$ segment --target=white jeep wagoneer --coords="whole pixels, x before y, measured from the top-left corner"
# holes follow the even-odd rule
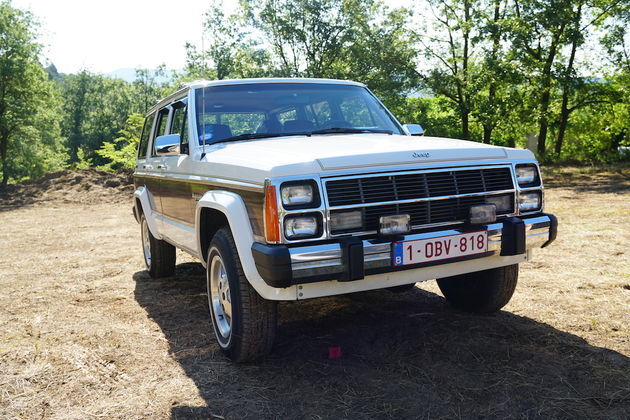
[[[275,338],[277,301],[299,300],[383,288],[406,290],[421,281],[436,279],[447,301],[457,308],[473,312],[497,311],[509,302],[516,286],[519,264],[531,258],[531,248],[548,246],[556,237],[557,218],[544,212],[543,187],[538,165],[531,152],[452,139],[424,136],[420,125],[402,125],[363,84],[348,81],[315,79],[255,79],[192,82],[158,103],[146,116],[135,171],[134,213],[140,225],[145,264],[153,278],[174,275],[176,246],[202,261],[207,271],[208,302],[218,345],[234,361],[254,360],[270,351]]]

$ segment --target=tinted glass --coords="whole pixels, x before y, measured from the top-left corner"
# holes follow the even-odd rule
[[[333,128],[363,129],[370,130],[388,130],[395,134],[404,134],[399,126],[368,90],[360,86],[337,84],[295,83],[261,83],[236,85],[216,86],[196,90],[196,106],[198,131],[200,145],[205,137],[207,143],[243,134],[262,133],[260,134],[307,133],[317,130]]]
[[[186,111],[186,106],[183,104],[176,104],[173,111],[172,125],[170,130],[170,134],[182,134],[185,119]]]
[[[150,136],[151,129],[155,118],[155,114],[152,114],[145,119],[141,136],[138,149],[138,158],[142,159],[146,157]]]
[[[169,109],[163,109],[159,111],[157,118],[158,118],[156,129],[154,133],[153,138],[154,139],[165,134],[166,126],[168,119]],[[155,149],[155,141],[152,150],[152,156],[157,156]]]
[[[168,113],[170,112],[166,109],[162,110],[161,110],[158,116],[158,123],[154,137],[156,137],[164,135],[168,118]]]

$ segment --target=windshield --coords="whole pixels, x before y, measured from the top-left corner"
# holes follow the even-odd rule
[[[404,134],[400,127],[385,109],[367,89],[361,86],[347,85],[303,83],[255,83],[206,87],[196,91],[197,126],[200,145],[205,140],[206,144],[225,141],[303,134],[309,135],[371,132],[393,134]]]

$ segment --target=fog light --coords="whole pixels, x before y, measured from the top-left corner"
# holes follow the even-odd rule
[[[332,233],[343,231],[348,231],[362,228],[363,224],[362,215],[362,210],[354,210],[356,211],[331,212],[330,219],[330,229]]]
[[[411,230],[410,219],[410,215],[406,214],[399,215],[385,216],[380,217],[380,226],[379,233],[382,235],[387,235],[402,234],[407,233]]]
[[[496,206],[493,204],[485,204],[483,205],[475,205],[470,207],[470,223],[472,224],[491,223],[496,221]]]
[[[289,239],[297,239],[301,238],[314,237],[318,235],[318,217],[314,216],[308,216],[288,217],[285,219],[284,226],[285,236]]]
[[[521,212],[526,212],[538,210],[541,206],[541,192],[521,192],[519,195],[519,208]]]
[[[494,204],[496,207],[496,212],[501,213],[506,212],[510,212],[513,207],[513,196],[510,194],[506,195],[499,195],[486,197],[485,201],[489,204]]]

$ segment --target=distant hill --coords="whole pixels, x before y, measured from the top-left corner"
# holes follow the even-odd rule
[[[128,82],[133,82],[136,78],[136,68],[121,68],[111,72],[102,74],[105,76],[112,78],[119,78],[124,80]],[[169,77],[157,77],[155,82],[161,83],[169,81]],[[151,72],[155,71],[155,69],[150,69]],[[166,72],[170,75],[170,70]]]
[[[133,68],[121,68],[111,72],[102,74],[105,76],[112,78],[119,78],[124,80],[128,82],[133,82],[136,78],[136,70]]]

